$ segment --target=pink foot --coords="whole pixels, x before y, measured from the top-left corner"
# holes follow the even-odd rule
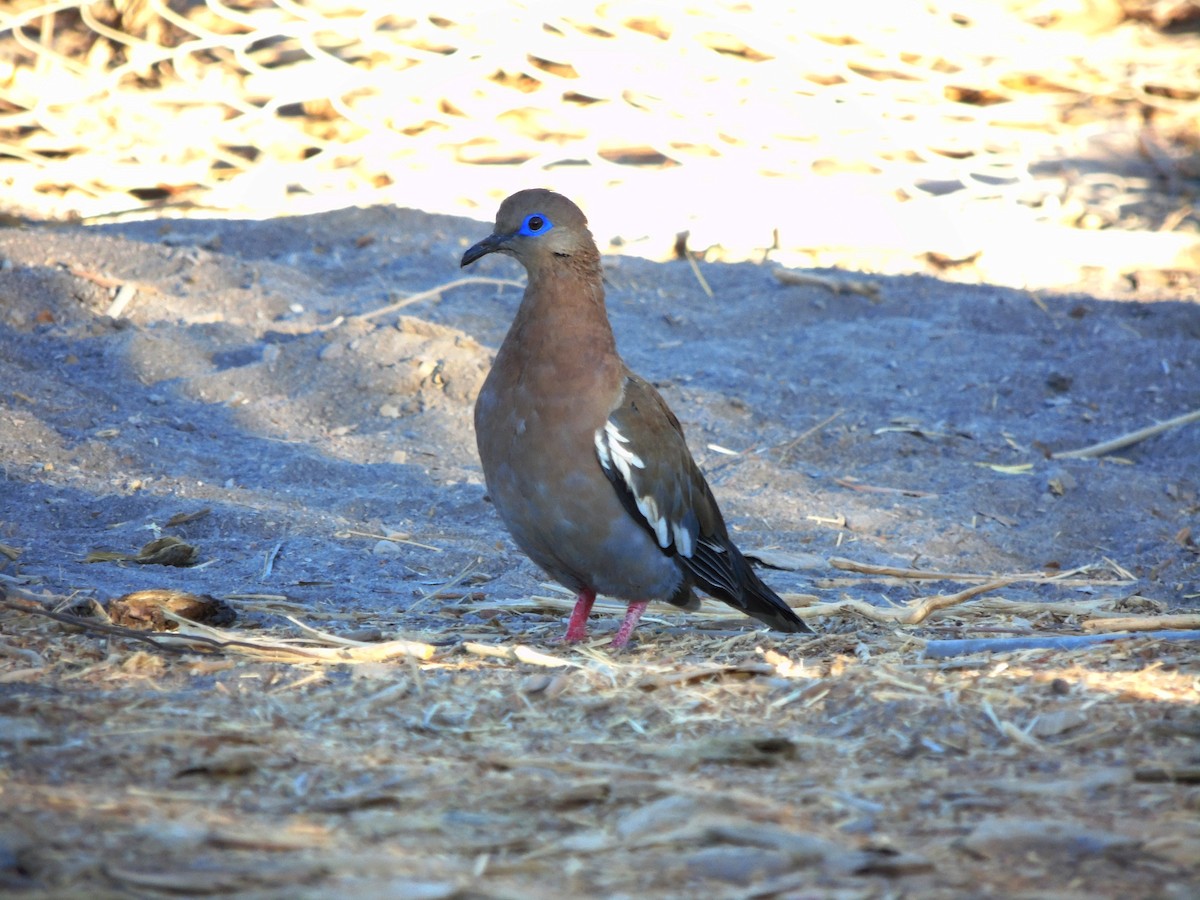
[[[648,605],[648,601],[638,601],[629,604],[625,618],[613,638],[611,645],[612,649],[620,649],[626,646],[638,622]]]
[[[576,643],[586,640],[587,634],[587,621],[596,597],[595,591],[588,588],[579,593],[576,599],[576,603],[569,621],[564,641],[568,643]]]

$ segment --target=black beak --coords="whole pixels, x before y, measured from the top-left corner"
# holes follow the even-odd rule
[[[460,264],[460,268],[468,265],[488,254],[498,251],[511,235],[505,235],[493,233],[468,249],[464,254]]]

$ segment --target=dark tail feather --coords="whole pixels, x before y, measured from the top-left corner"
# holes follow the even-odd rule
[[[748,577],[743,584],[743,605],[736,603],[730,603],[752,617],[761,621],[779,631],[793,633],[813,633],[812,629],[769,587],[761,581],[755,572],[742,560]]]
[[[760,579],[740,552],[731,542],[725,542],[719,555],[702,541],[692,559],[680,558],[696,580],[701,589],[731,606],[779,631],[790,633],[812,633],[812,629],[769,587]]]

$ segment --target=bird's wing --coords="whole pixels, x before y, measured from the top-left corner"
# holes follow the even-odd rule
[[[806,631],[810,630],[781,598],[764,585],[732,542],[712,492],[687,447],[680,423],[654,387],[630,372],[623,382],[622,395],[603,426],[594,434],[598,461],[630,514],[653,535],[662,551],[675,556],[700,588],[738,609],[783,631]]]
[[[679,421],[653,386],[631,373],[624,380],[622,398],[594,438],[600,464],[632,515],[645,525],[664,551],[677,555],[707,590],[715,589],[739,593],[729,559],[727,530],[707,483],[689,452]]]

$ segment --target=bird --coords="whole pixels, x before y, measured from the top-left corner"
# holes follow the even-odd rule
[[[493,252],[511,256],[523,265],[528,275],[523,298],[478,395],[473,413],[477,444],[488,495],[516,544],[539,568],[577,596],[564,638],[568,644],[586,640],[588,619],[597,593],[627,602],[627,611],[610,644],[615,650],[626,646],[649,601],[664,601],[691,611],[699,607],[696,588],[784,633],[812,632],[802,619],[761,580],[732,541],[712,491],[689,450],[680,422],[655,387],[630,369],[619,355],[606,308],[600,255],[582,210],[564,195],[545,189],[525,189],[506,198],[499,208],[492,233],[465,250],[462,268]]]

